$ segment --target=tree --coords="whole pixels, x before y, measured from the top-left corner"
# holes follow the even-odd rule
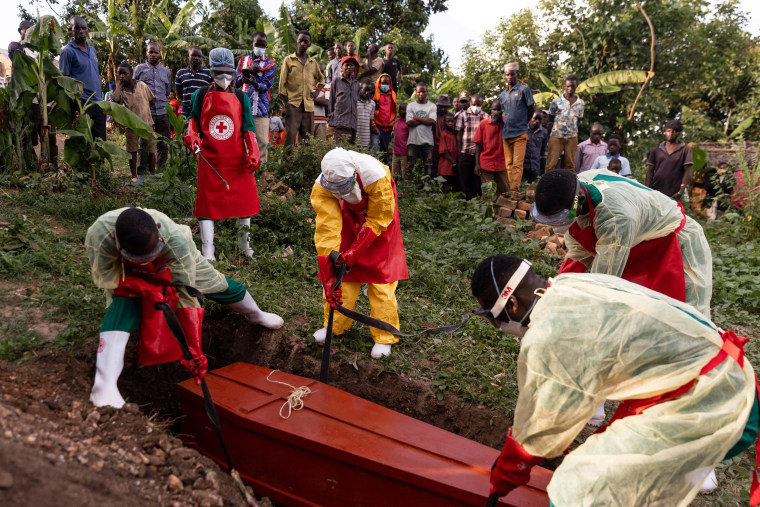
[[[523,9],[510,17],[502,19],[498,26],[491,30],[486,31],[479,42],[470,42],[463,48],[464,56],[462,67],[462,87],[471,93],[479,93],[487,99],[498,95],[505,85],[503,66],[510,61],[520,62],[520,80],[533,89],[543,88],[540,74],[550,76],[556,81],[560,53],[558,49],[549,43],[547,35],[530,9]]]
[[[262,18],[263,12],[257,0],[210,0],[210,16],[207,25],[215,30],[220,30],[229,33],[234,33],[241,22],[253,27]],[[209,33],[208,35],[213,38],[213,34]]]
[[[393,42],[397,52],[396,56],[402,63],[405,75],[419,74],[420,79],[427,80],[436,72],[442,69],[445,63],[443,52],[433,46],[432,38],[425,38],[421,35],[426,28],[431,14],[447,10],[446,0],[387,0],[383,2],[371,0],[296,0],[290,8],[295,27],[310,30],[312,42],[324,48],[332,47],[336,41],[343,42],[354,39],[358,32],[361,40],[357,47],[357,51],[362,57],[369,43],[376,43],[382,46],[386,42]],[[410,91],[414,84],[408,82],[406,86]]]

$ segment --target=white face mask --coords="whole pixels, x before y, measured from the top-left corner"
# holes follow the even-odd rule
[[[224,90],[225,90],[229,87],[232,82],[232,77],[229,75],[224,74],[226,75],[215,76],[214,78],[215,84]]]
[[[558,225],[556,226],[552,226],[552,229],[555,234],[566,234],[567,232],[574,222],[563,226]]]
[[[500,322],[499,330],[506,333],[510,334],[516,337],[516,339],[524,337],[525,334],[529,328],[526,326],[522,325],[521,320],[520,322],[512,320],[508,322]]]
[[[477,106],[470,106],[471,112],[475,114],[476,114],[480,113],[481,109],[481,107]]]
[[[535,297],[531,306],[523,316],[520,321],[513,320],[506,310],[506,304],[530,269],[531,265],[529,261],[523,260],[521,264],[516,271],[512,275],[503,289],[499,291],[495,276],[493,269],[493,259],[491,262],[491,272],[495,288],[499,292],[499,296],[496,301],[490,312],[493,317],[497,318],[504,313],[509,321],[506,322],[499,320],[499,330],[513,335],[518,338],[522,338],[529,328],[523,324],[528,317],[539,299],[538,295]]]

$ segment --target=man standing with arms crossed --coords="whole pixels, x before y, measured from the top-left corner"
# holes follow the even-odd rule
[[[503,146],[505,162],[507,169],[510,191],[519,192],[523,169],[523,164],[528,137],[528,123],[534,112],[534,101],[531,89],[527,86],[517,81],[519,73],[519,63],[514,62],[505,64],[504,70],[507,88],[499,94],[504,124],[502,131]]]
[[[170,135],[171,127],[165,107],[171,90],[171,73],[168,68],[160,64],[161,59],[160,46],[154,42],[150,42],[147,47],[147,61],[136,66],[134,72],[134,79],[141,81],[148,85],[155,97],[151,110],[151,114],[153,118],[155,132],[167,139]],[[166,161],[168,153],[168,146],[160,137],[157,146],[157,166],[162,167]],[[141,160],[140,167],[144,169],[144,152],[141,151]]]

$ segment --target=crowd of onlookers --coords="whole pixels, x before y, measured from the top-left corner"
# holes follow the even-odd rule
[[[442,177],[446,188],[461,192],[468,200],[480,194],[481,183],[495,181],[499,193],[519,191],[522,182],[532,182],[546,172],[560,167],[578,173],[593,169],[608,169],[630,179],[633,173],[628,159],[621,155],[624,139],[613,133],[606,136],[604,127],[597,123],[591,125],[589,138],[579,143],[579,124],[584,117],[585,103],[575,92],[579,81],[573,74],[565,78],[561,94],[552,100],[547,110],[536,109],[531,88],[520,82],[520,64],[511,61],[504,66],[505,89],[490,103],[490,113],[483,111],[483,96],[463,91],[451,99],[448,94],[439,94],[435,102],[428,101],[429,88],[423,81],[415,84],[414,102],[404,103],[397,96],[402,79],[402,65],[394,56],[394,43],[386,43],[381,57],[379,44],[369,44],[363,57],[358,54],[355,42],[337,43],[327,51],[329,60],[326,66],[307,53],[312,41],[308,30],[297,33],[295,52],[276,63],[267,54],[267,35],[261,31],[254,34],[252,51],[238,61],[232,84],[249,98],[262,163],[266,163],[269,144],[293,146],[308,135],[340,145],[351,144],[368,148],[379,159],[390,166],[394,177],[407,177],[419,163],[425,175]],[[132,184],[140,184],[140,173],[154,171],[166,161],[167,147],[163,140],[173,134],[165,106],[169,103],[174,111],[189,117],[192,94],[215,83],[212,71],[205,67],[202,48],[192,45],[188,51],[188,65],[176,72],[173,82],[170,70],[161,64],[161,47],[152,41],[147,46],[146,61],[133,68],[124,61],[117,69],[117,83],[110,86],[106,99],[125,105],[160,134],[158,144],[141,139],[128,130],[125,148],[131,155]],[[691,181],[692,149],[678,140],[684,126],[677,119],[665,123],[665,140],[648,154],[646,185],[679,200]],[[59,70],[83,83],[82,102],[104,98],[95,50],[87,41],[88,25],[80,16],[70,19],[71,41],[62,49]],[[105,139],[107,118],[96,104],[85,109],[93,122],[92,135]],[[274,114],[271,91],[279,65],[279,115]],[[22,34],[31,25],[24,21],[18,30]]]

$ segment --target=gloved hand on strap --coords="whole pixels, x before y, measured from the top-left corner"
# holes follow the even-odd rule
[[[322,282],[326,299],[333,309],[337,308],[337,304],[342,304],[342,293],[340,288],[335,289],[336,273],[336,267],[327,255],[322,256],[318,256],[319,274],[319,278]]]
[[[513,430],[510,428],[507,434],[505,444],[501,453],[495,462],[492,469],[490,477],[491,487],[491,493],[497,492],[500,497],[504,496],[517,487],[529,483],[531,468],[541,462],[543,458],[534,456],[530,454],[511,436]]]
[[[200,384],[202,379],[207,372],[208,365],[207,358],[202,354],[189,360],[182,358],[179,361],[186,371],[194,376],[196,384]]]
[[[260,154],[254,131],[246,131],[244,134],[244,138],[248,153],[247,164],[247,169],[249,173],[252,173],[260,167],[261,163]]]
[[[198,128],[195,119],[191,118],[188,125],[186,134],[184,137],[184,142],[186,147],[195,155],[196,153],[196,149],[201,147],[200,146],[201,141],[198,132]]]
[[[370,227],[362,227],[357,234],[353,242],[347,251],[341,253],[339,260],[339,263],[341,259],[346,264],[347,270],[350,270],[360,257],[374,241],[378,236]]]

